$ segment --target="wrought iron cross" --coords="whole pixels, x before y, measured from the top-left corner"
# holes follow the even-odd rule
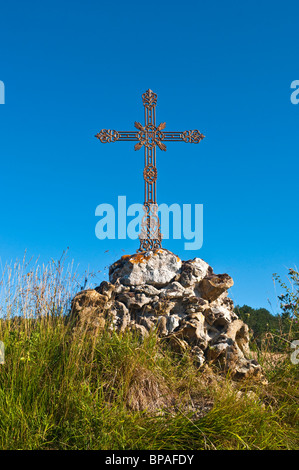
[[[164,142],[180,142],[198,143],[205,137],[197,130],[192,130],[180,132],[176,132],[164,131],[167,123],[163,122],[156,127],[156,116],[155,109],[157,102],[157,95],[153,91],[149,89],[142,96],[143,103],[145,110],[145,126],[136,121],[134,124],[137,131],[121,131],[102,129],[95,137],[99,139],[101,143],[108,143],[118,141],[136,141],[135,150],[140,150],[144,145],[144,151],[145,165],[143,175],[145,183],[144,204],[144,214],[141,224],[141,232],[139,236],[140,242],[140,246],[137,251],[146,251],[154,249],[161,248],[162,240],[162,236],[160,230],[160,221],[157,213],[158,209],[156,198],[156,182],[157,178],[156,157],[156,145],[163,151],[166,151],[166,146]]]

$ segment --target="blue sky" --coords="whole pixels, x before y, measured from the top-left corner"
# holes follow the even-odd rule
[[[215,273],[228,272],[236,282],[230,292],[235,303],[268,308],[268,297],[275,306],[275,293],[271,273],[286,274],[288,267],[299,266],[298,239],[299,106],[291,103],[291,82],[299,78],[299,53],[298,2],[253,1],[249,2],[223,1],[105,2],[92,0],[12,1],[1,1],[0,30],[0,79],[5,83],[6,103],[0,106],[1,209],[0,226],[0,256],[3,263],[23,256],[24,251],[45,261],[59,257],[68,246],[68,256],[84,269],[105,271],[105,267],[125,253],[134,253],[139,241],[125,240],[98,240],[95,235],[95,208],[102,203],[116,204],[118,195],[126,195],[128,203],[143,202],[143,151],[134,152],[132,143],[100,144],[93,135],[103,128],[133,130],[134,120],[143,122],[142,92],[150,88],[158,94],[157,122],[166,121],[168,130],[199,129],[206,137],[198,146],[170,142],[166,153],[158,150],[158,203],[204,204],[204,242],[200,251],[184,251],[184,240],[168,240],[162,245],[185,259],[200,257],[213,266]]]

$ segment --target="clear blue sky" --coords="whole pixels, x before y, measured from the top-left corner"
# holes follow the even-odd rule
[[[132,143],[100,144],[93,135],[103,128],[133,130],[134,120],[143,121],[142,93],[149,88],[158,93],[157,122],[166,121],[168,130],[198,129],[207,136],[199,145],[169,144],[166,154],[158,149],[158,202],[204,204],[204,244],[198,252],[184,251],[183,240],[165,241],[164,246],[185,259],[199,257],[211,264],[217,273],[228,272],[236,283],[230,292],[236,304],[268,307],[267,298],[276,303],[271,273],[286,274],[286,268],[299,264],[298,241],[299,107],[290,103],[291,82],[299,78],[299,5],[297,1],[222,1],[106,2],[91,0],[0,1],[0,78],[6,87],[6,105],[0,105],[0,186],[1,206],[0,229],[0,255],[2,263],[23,256],[25,250],[44,261],[59,257],[68,246],[70,258],[83,269],[100,270],[125,253],[133,253],[138,246],[138,240],[100,241],[95,237],[95,207],[101,203],[116,203],[118,195],[126,195],[129,203],[143,202],[143,151],[134,152]]]

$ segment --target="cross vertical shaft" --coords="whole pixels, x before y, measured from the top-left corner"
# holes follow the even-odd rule
[[[154,142],[154,135],[156,128],[156,115],[155,110],[157,99],[157,95],[150,90],[142,95],[145,114],[145,119],[146,141],[144,145],[144,170],[143,174],[144,178],[144,215],[141,224],[141,231],[139,236],[140,242],[140,246],[138,251],[147,251],[151,249],[161,248],[161,244],[162,238],[160,230],[160,222],[157,214],[156,185],[157,176],[156,159],[156,146]]]

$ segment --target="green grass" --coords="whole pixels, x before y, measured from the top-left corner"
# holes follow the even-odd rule
[[[182,357],[175,356],[152,335],[142,343],[129,333],[121,335],[104,331],[96,337],[84,332],[74,334],[70,326],[61,318],[44,318],[38,321],[24,320],[17,325],[6,321],[1,322],[1,335],[6,347],[6,362],[0,369],[0,449],[7,449],[189,449],[295,449],[297,444],[295,429],[298,404],[296,393],[296,367],[284,362],[272,377],[268,385],[239,383],[235,385],[228,377],[214,376],[213,372],[196,368],[187,354]],[[188,410],[187,404],[198,400],[203,406],[207,401],[211,408],[199,419],[194,418],[194,410]],[[248,390],[254,391],[254,395],[248,394]]]
[[[291,364],[288,355],[274,365],[269,354],[260,357],[269,383],[233,382],[230,377],[221,375],[216,367],[197,369],[188,353],[181,355],[174,354],[153,334],[142,342],[129,332],[119,335],[107,329],[96,334],[83,328],[75,329],[65,316],[67,304],[62,308],[62,301],[71,291],[69,285],[59,280],[52,274],[44,279],[42,272],[35,273],[29,283],[26,269],[19,276],[18,289],[6,298],[6,317],[0,321],[0,339],[5,345],[5,363],[0,366],[0,449],[84,449],[123,450],[146,449],[154,450],[249,449],[298,449],[298,430],[296,426],[298,419],[298,366]]]

